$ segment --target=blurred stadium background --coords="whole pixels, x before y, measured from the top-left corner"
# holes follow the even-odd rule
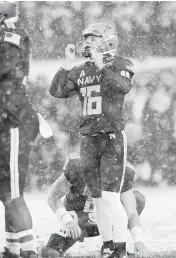
[[[64,49],[68,43],[75,43],[80,40],[82,30],[91,23],[98,22],[108,22],[112,24],[118,33],[120,43],[119,48],[120,55],[131,58],[135,66],[135,74],[133,88],[126,98],[124,110],[124,116],[126,123],[126,130],[128,137],[128,159],[137,167],[136,179],[142,183],[152,186],[165,185],[174,185],[176,181],[176,160],[175,156],[176,148],[176,61],[174,57],[176,53],[176,2],[136,1],[119,2],[113,1],[91,2],[87,1],[83,2],[75,1],[67,2],[49,1],[20,2],[20,21],[29,33],[33,43],[33,55],[28,92],[34,105],[42,113],[53,129],[57,140],[57,151],[52,142],[37,142],[31,157],[30,171],[27,183],[28,188],[32,186],[41,189],[52,182],[59,174],[64,161],[64,157],[74,150],[78,150],[80,137],[77,131],[79,126],[80,108],[77,97],[66,100],[56,100],[49,95],[48,91],[51,80],[61,64],[64,57]],[[77,62],[82,61],[77,55]]]

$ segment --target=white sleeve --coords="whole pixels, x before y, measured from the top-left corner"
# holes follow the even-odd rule
[[[49,137],[53,136],[53,132],[51,128],[47,122],[45,120],[40,113],[38,113],[39,125],[39,129],[40,133],[43,138],[51,138]]]

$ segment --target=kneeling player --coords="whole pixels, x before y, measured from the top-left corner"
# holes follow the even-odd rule
[[[50,236],[50,238],[46,246],[40,250],[39,257],[62,257],[67,250],[77,241],[82,241],[86,237],[92,237],[100,235],[98,229],[95,219],[94,210],[94,206],[85,184],[83,176],[80,170],[80,155],[76,153],[70,156],[69,160],[65,164],[63,173],[55,182],[52,187],[48,197],[48,203],[57,216],[59,223],[58,230]],[[121,196],[121,201],[127,213],[128,219],[128,226],[135,243],[135,249],[142,258],[148,257],[148,253],[143,243],[140,238],[141,230],[139,216],[145,206],[145,197],[140,192],[131,190],[134,179],[135,169],[131,164],[127,162],[125,176]],[[64,196],[63,202],[60,200]],[[114,244],[118,246],[118,243]]]

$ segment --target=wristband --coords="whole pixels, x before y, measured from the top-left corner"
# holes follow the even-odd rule
[[[141,242],[142,240],[141,239],[141,235],[142,231],[141,227],[133,227],[131,230],[131,234],[133,239],[135,243],[137,242]]]
[[[73,219],[71,215],[69,214],[65,208],[66,207],[62,207],[58,209],[57,208],[56,213],[57,219],[65,224],[66,224],[71,221],[73,221]]]

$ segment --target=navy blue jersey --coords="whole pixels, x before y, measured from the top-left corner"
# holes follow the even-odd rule
[[[15,29],[9,29],[4,25],[0,25],[0,129],[8,128],[12,126],[16,126],[21,118],[26,113],[31,113],[33,108],[29,105],[28,100],[26,93],[25,80],[29,72],[29,68],[31,55],[31,42],[25,30],[17,25]]]
[[[97,67],[94,62],[89,61],[83,64],[72,68],[69,72],[61,68],[59,70],[56,74],[51,84],[50,91],[51,95],[58,98],[67,98],[77,93],[82,104],[82,121],[80,127],[80,133],[85,134],[103,133],[120,131],[124,129],[124,124],[122,112],[124,97],[131,89],[131,80],[134,74],[132,70],[132,64],[129,60],[119,56],[115,56],[111,65],[100,70]]]

